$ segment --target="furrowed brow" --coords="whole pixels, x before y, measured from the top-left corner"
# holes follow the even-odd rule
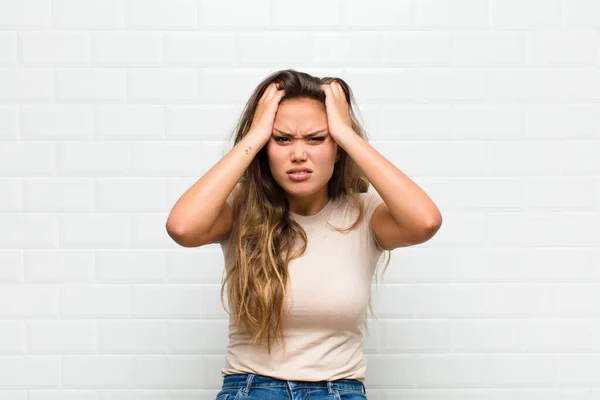
[[[328,131],[326,130],[328,129],[323,129],[318,131],[317,131],[310,133],[309,133],[303,137],[312,137],[322,132]],[[282,135],[288,137],[294,137],[294,135],[279,130],[275,128],[273,129]]]

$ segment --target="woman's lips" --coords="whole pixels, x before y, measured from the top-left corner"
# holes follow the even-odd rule
[[[288,173],[289,178],[295,181],[302,181],[308,179],[312,173],[310,172],[305,172],[307,171],[300,173]]]

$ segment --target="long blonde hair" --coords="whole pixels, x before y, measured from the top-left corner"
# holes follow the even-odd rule
[[[290,217],[289,203],[283,190],[274,179],[271,173],[265,146],[257,154],[234,189],[232,206],[234,221],[229,240],[228,256],[233,251],[233,262],[226,275],[221,288],[221,302],[226,312],[231,316],[231,312],[226,309],[223,298],[225,287],[228,287],[228,298],[238,330],[243,322],[252,339],[252,343],[266,343],[269,354],[274,340],[282,337],[282,321],[286,296],[286,285],[289,279],[288,262],[303,255],[307,247],[307,235],[301,226]],[[302,72],[289,69],[272,73],[258,85],[247,102],[233,131],[235,145],[246,135],[252,122],[258,102],[269,84],[276,81],[281,89],[285,90],[285,95],[281,100],[296,98],[314,99],[325,104],[325,95],[320,86],[337,79],[345,92],[354,131],[364,139],[368,140],[366,133],[358,121],[353,109],[356,105],[350,88],[342,78],[318,78]],[[352,230],[359,225],[364,215],[364,207],[357,194],[367,192],[370,183],[347,153],[340,146],[340,156],[328,185],[328,194],[331,201],[346,194],[359,211],[357,219],[350,227],[336,230],[342,232]],[[296,253],[290,254],[299,237],[302,241],[302,245]],[[374,316],[371,294],[369,294],[369,309]],[[388,251],[388,257],[383,274],[388,266],[392,254]],[[366,312],[364,326],[368,333],[367,316]]]

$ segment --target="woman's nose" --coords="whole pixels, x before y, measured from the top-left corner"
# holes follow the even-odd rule
[[[297,142],[297,143],[293,145],[292,153],[295,158],[300,158],[305,156],[306,154],[305,147],[304,149],[304,144],[300,142]]]

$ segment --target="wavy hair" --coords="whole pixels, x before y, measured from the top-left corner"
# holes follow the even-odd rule
[[[234,315],[237,329],[243,323],[252,338],[251,345],[258,342],[266,345],[270,354],[273,340],[282,338],[282,322],[286,297],[286,285],[289,279],[288,262],[303,255],[307,247],[307,235],[301,226],[290,217],[290,206],[284,191],[272,176],[265,147],[264,145],[251,162],[234,189],[232,205],[234,220],[226,259],[233,253],[233,262],[226,275],[221,287],[221,302],[228,315]],[[351,89],[343,79],[331,77],[318,78],[292,69],[276,71],[264,79],[255,89],[248,100],[232,133],[235,145],[248,133],[260,98],[271,83],[276,81],[285,94],[281,100],[296,98],[314,99],[325,105],[326,97],[320,86],[336,80],[341,84],[348,101],[353,130],[364,139],[369,140],[354,111],[356,106]],[[356,221],[348,228],[332,227],[339,232],[350,231],[359,225],[364,215],[364,207],[357,194],[367,192],[370,183],[355,163],[340,146],[340,156],[328,184],[328,194],[331,201],[346,194],[359,211]],[[231,312],[226,309],[223,298],[226,285]],[[374,316],[371,294],[369,289],[369,309]],[[388,255],[383,274],[389,265],[391,252],[387,251]],[[302,244],[296,252],[292,254],[299,238]],[[368,334],[367,312],[365,313],[364,326]]]

